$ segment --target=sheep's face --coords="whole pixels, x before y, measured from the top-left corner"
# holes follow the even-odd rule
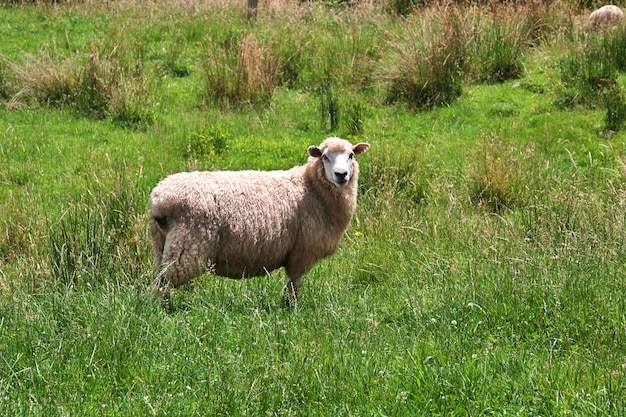
[[[318,158],[323,161],[325,177],[332,183],[339,187],[343,187],[347,185],[353,175],[356,164],[354,159],[355,155],[365,152],[369,148],[369,144],[365,143],[360,143],[353,146],[347,141],[337,138],[329,138],[322,143],[319,147],[315,146],[309,147],[308,152],[311,157]]]

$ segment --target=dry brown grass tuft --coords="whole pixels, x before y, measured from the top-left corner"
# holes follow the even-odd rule
[[[393,34],[389,34],[387,42],[388,52],[383,59],[379,75],[387,94],[389,101],[404,100],[417,108],[426,108],[449,103],[460,95],[469,58],[469,47],[473,30],[466,25],[473,23],[463,8],[453,5],[435,6],[421,13],[417,13],[407,18],[400,24],[401,30]]]
[[[498,213],[524,201],[524,191],[523,162],[532,156],[533,149],[521,150],[510,144],[506,144],[496,137],[484,134],[484,143],[474,151],[470,157],[469,188],[469,197],[474,204],[489,212]]]
[[[69,101],[78,85],[78,77],[79,71],[74,61],[70,59],[56,60],[45,52],[38,56],[26,53],[21,63],[11,62],[5,59],[6,67],[6,78],[11,85],[10,94],[12,96],[7,105],[8,110],[14,110],[34,101],[46,104],[58,105]]]
[[[222,46],[215,44],[212,40],[205,46],[201,64],[204,72],[205,86],[204,97],[206,101],[227,107],[245,104],[260,105],[268,104],[278,83],[280,72],[280,61],[271,44],[262,43],[252,34],[248,34],[238,41],[228,42]]]

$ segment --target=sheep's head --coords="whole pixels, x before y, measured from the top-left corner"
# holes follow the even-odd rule
[[[323,160],[325,177],[332,183],[339,187],[345,187],[352,177],[356,167],[358,166],[353,157],[364,152],[371,146],[367,143],[359,143],[353,146],[350,142],[336,137],[332,137],[327,139],[319,146],[310,146],[307,151],[311,157]]]

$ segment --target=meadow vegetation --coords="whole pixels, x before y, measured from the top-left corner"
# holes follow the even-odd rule
[[[626,164],[625,119],[626,25],[599,32],[585,27],[585,17],[595,4],[552,1],[435,3],[409,0],[354,2],[260,2],[256,15],[250,15],[244,3],[224,1],[146,2],[5,1],[0,1],[0,283],[0,415],[465,415],[618,416],[626,414]],[[306,148],[331,135],[372,144],[361,158],[359,207],[336,255],[322,261],[306,276],[299,304],[290,309],[281,304],[282,270],[244,282],[206,275],[174,292],[169,310],[151,299],[152,257],[146,214],[149,191],[167,174],[190,169],[285,169],[306,161]]]

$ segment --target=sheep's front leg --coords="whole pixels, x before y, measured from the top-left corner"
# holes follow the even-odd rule
[[[285,271],[289,279],[284,286],[282,298],[287,306],[295,306],[297,302],[299,290],[302,285],[302,279],[305,274],[311,270],[318,258],[309,253],[304,249],[296,249],[285,265]],[[302,256],[302,254],[306,254],[306,256]]]
[[[283,302],[289,307],[296,306],[297,302],[299,290],[302,285],[302,276],[294,278],[290,278],[285,284],[282,295]]]

